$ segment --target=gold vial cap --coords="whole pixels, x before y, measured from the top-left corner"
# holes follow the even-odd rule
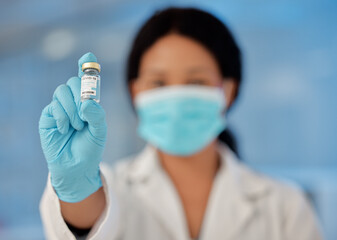
[[[86,69],[90,68],[97,69],[99,73],[101,70],[100,64],[99,64],[96,62],[85,62],[87,63],[83,63],[82,66],[82,71],[84,71]]]

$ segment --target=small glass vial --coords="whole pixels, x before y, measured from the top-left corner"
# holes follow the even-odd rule
[[[91,99],[97,102],[98,104],[100,101],[100,76],[99,74],[101,69],[99,64],[96,62],[89,62],[82,64],[82,70],[84,73],[82,77],[81,78],[81,100],[82,102],[86,100]]]

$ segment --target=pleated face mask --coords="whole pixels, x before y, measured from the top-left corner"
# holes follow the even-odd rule
[[[226,124],[224,113],[226,105],[225,97],[222,88],[216,87],[181,85],[176,85],[174,86],[162,87],[142,92],[135,97],[135,105],[139,120],[138,133],[143,139],[166,153],[174,155],[191,155],[201,150],[217,137],[225,128]]]

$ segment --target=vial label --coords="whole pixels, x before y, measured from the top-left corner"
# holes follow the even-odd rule
[[[96,96],[97,82],[99,79],[99,77],[95,76],[88,76],[84,75],[81,79],[81,97],[82,99],[86,99],[95,98]]]

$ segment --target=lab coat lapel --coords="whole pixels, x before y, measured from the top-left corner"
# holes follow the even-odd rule
[[[137,192],[139,196],[144,202],[148,208],[162,224],[166,228],[172,239],[179,240],[188,240],[188,235],[186,223],[184,215],[184,211],[177,193],[172,183],[169,178],[161,167],[155,150],[152,146],[148,145],[140,156],[141,159],[138,159],[138,165],[132,174],[132,178],[138,182],[143,182],[142,186],[137,188]]]
[[[228,239],[238,239],[240,232],[254,215],[257,210],[252,200],[267,190],[267,186],[253,177],[238,163],[234,153],[232,153],[230,149],[223,145],[218,147],[219,148],[223,164],[216,176],[211,193],[206,211],[204,221],[201,232],[200,240],[215,239],[227,240]]]

